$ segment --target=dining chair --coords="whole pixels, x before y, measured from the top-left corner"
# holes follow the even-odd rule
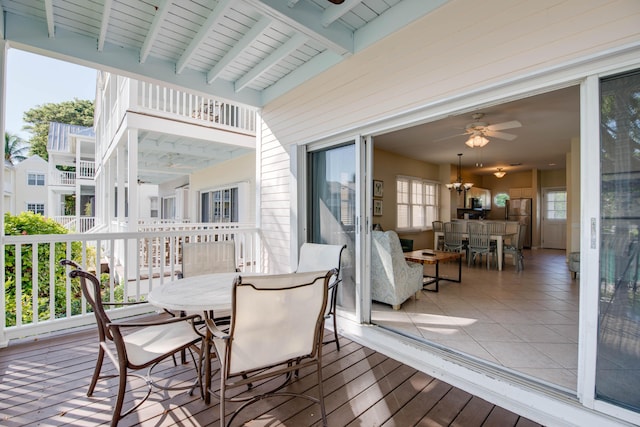
[[[202,242],[186,242],[182,243],[182,273],[181,277],[190,277],[199,275],[215,273],[232,272],[237,271],[235,248],[235,244],[233,240],[228,240],[224,241]]]
[[[495,255],[495,249],[491,244],[489,228],[485,223],[471,221],[467,224],[468,242],[468,257],[467,261],[469,267],[473,261],[474,263],[477,255],[480,257],[480,261],[482,261],[482,256],[486,254],[487,260],[487,270],[490,266],[489,255]]]
[[[184,350],[200,349],[194,346],[203,338],[195,332],[191,322],[201,318],[197,315],[171,318],[155,321],[141,322],[137,321],[125,322],[112,321],[103,307],[110,305],[123,305],[138,304],[125,302],[107,303],[102,301],[100,281],[95,275],[82,269],[78,264],[70,260],[62,260],[61,265],[73,268],[68,274],[71,279],[79,278],[83,295],[93,310],[98,328],[99,342],[98,356],[92,378],[86,396],[92,396],[98,380],[118,377],[118,389],[111,422],[111,426],[116,426],[121,418],[131,413],[147,400],[154,387],[164,390],[192,390],[196,385],[168,387],[158,384],[151,378],[152,370],[158,363]],[[135,376],[143,379],[147,385],[147,392],[143,399],[126,411],[122,412],[128,376]],[[114,375],[101,375],[102,366],[106,354],[116,367],[118,373]],[[129,372],[148,368],[146,376]],[[196,377],[200,378],[196,361],[192,352],[192,359],[196,368]]]
[[[221,426],[230,425],[239,412],[253,403],[269,397],[280,396],[292,396],[305,398],[319,405],[322,424],[327,425],[326,412],[324,402],[322,369],[322,346],[324,326],[324,315],[327,305],[329,281],[338,273],[334,270],[321,272],[312,272],[244,277],[235,277],[232,292],[231,328],[227,331],[221,331],[211,319],[207,320],[217,357],[220,362],[219,416]],[[315,367],[317,384],[312,389],[309,384],[296,389],[282,389],[290,384],[294,372],[307,367]],[[235,409],[226,424],[226,404],[228,402],[243,402]],[[239,392],[227,397],[228,390],[243,386]],[[284,380],[265,382],[286,373]],[[317,398],[303,390],[317,390]]]
[[[485,224],[486,224],[489,235],[504,235],[506,232],[506,221],[486,221]],[[497,252],[497,241],[491,239],[490,244],[494,251]]]
[[[337,330],[336,312],[338,285],[342,280],[340,275],[341,267],[342,253],[346,249],[346,245],[338,245],[311,243],[304,242],[300,249],[299,261],[296,269],[296,273],[328,270],[335,269],[337,273],[332,279],[329,284],[329,303],[325,314],[325,318],[332,317],[333,325],[334,339],[324,342],[324,345],[335,341],[337,350],[340,350],[339,340]]]
[[[444,232],[444,222],[442,221],[436,220],[438,221],[432,221],[432,228],[434,233],[439,232]],[[440,236],[438,239],[437,244],[435,249],[438,250],[443,250],[444,248],[444,236]]]
[[[462,226],[455,222],[447,222],[443,224],[444,234],[444,250],[451,252],[467,252],[467,240],[465,236],[466,232]]]
[[[527,224],[518,224],[516,234],[514,238],[511,243],[503,247],[503,257],[507,254],[513,256],[515,267],[518,272],[524,269],[523,254],[523,249],[526,232]]]

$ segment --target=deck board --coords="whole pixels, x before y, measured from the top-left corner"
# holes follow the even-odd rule
[[[337,351],[333,344],[323,347],[323,386],[329,426],[435,426],[484,427],[499,426],[536,427],[538,424],[492,404],[354,342],[341,338],[341,350]],[[97,352],[97,338],[94,330],[87,329],[30,341],[14,342],[0,351],[0,426],[40,425],[55,426],[86,426],[109,425],[116,392],[116,379],[100,380],[92,397],[87,397],[86,392],[95,364]],[[133,413],[122,419],[119,426],[217,426],[219,422],[219,407],[215,396],[207,406],[196,391],[192,396],[185,391],[155,391],[147,401]],[[320,426],[319,406],[306,400],[285,397],[260,401],[241,412],[234,425],[258,426]],[[155,368],[156,377],[168,378],[172,384],[189,385],[194,379],[193,362],[176,367],[169,361]],[[317,395],[314,368],[305,368],[288,388]],[[140,379],[132,378],[129,382],[130,391],[125,398],[125,409],[144,394],[145,383]],[[105,373],[115,374],[116,369],[107,359],[103,368]],[[236,404],[227,403],[227,414],[234,409]]]

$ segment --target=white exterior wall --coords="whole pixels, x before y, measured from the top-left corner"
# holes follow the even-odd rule
[[[291,221],[298,216],[291,204],[289,171],[291,164],[288,153],[292,144],[349,141],[354,134],[381,132],[392,126],[407,126],[420,120],[433,120],[483,103],[500,102],[507,96],[514,98],[581,82],[585,76],[618,67],[640,67],[640,1],[608,1],[554,0],[539,2],[488,0],[481,2],[449,2],[430,14],[265,106],[262,112],[261,138],[258,144],[258,180],[261,184],[260,222],[267,249],[276,268],[287,269],[290,257]],[[425,349],[414,342],[376,328],[363,327],[344,318],[341,331],[388,355],[477,395],[547,425],[638,425],[638,415],[593,400],[592,376],[596,348],[590,340],[594,331],[581,337],[581,348],[578,396],[569,398],[514,383],[479,367],[469,368],[466,360],[457,360],[444,353]],[[594,328],[585,318],[593,319],[593,298],[585,292],[581,305],[581,331]],[[584,138],[588,150],[597,153],[597,138]],[[602,416],[601,409],[617,417]],[[589,231],[583,231],[584,242]],[[306,190],[298,187],[299,195]]]
[[[205,191],[209,191],[238,185],[241,193],[246,192],[239,195],[239,222],[247,224],[254,224],[256,216],[256,207],[255,178],[256,172],[255,153],[249,153],[247,155],[221,163],[194,173],[190,176],[189,195],[189,211],[194,213],[191,221],[200,222],[198,207],[198,198],[199,192]]]
[[[539,71],[562,65],[622,46],[640,43],[640,2],[632,0],[608,1],[583,1],[579,0],[534,2],[503,0],[477,2],[449,2],[425,17],[350,58],[267,105],[262,112],[262,139],[258,146],[262,189],[261,218],[263,231],[273,262],[280,266],[289,264],[289,159],[287,147],[291,144],[312,142],[338,135],[395,115],[449,100],[469,92],[482,90]],[[525,85],[523,91],[535,90]]]
[[[12,213],[16,215],[21,212],[25,211],[28,203],[43,203],[45,210],[44,216],[48,216],[52,207],[48,206],[48,186],[49,182],[48,167],[48,162],[38,156],[32,156],[16,165],[15,168],[15,211]],[[40,173],[45,175],[45,186],[28,186],[28,173]]]

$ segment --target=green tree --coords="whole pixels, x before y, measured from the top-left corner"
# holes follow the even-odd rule
[[[24,113],[23,121],[28,124],[24,126],[24,130],[31,132],[32,136],[29,141],[31,146],[30,154],[36,154],[48,161],[47,145],[49,128],[49,122],[56,122],[74,125],[86,126],[88,127],[93,126],[94,102],[89,100],[79,100],[75,98],[73,101],[67,101],[59,103],[49,103],[32,108]]]
[[[26,159],[26,154],[28,153],[29,147],[27,143],[22,138],[17,135],[5,132],[5,161],[7,161],[14,165]]]

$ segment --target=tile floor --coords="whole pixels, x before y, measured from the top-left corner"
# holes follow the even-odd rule
[[[372,314],[373,323],[393,328],[509,369],[549,384],[575,392],[576,384],[578,341],[579,279],[572,279],[566,264],[564,250],[525,250],[525,269],[518,273],[508,257],[503,271],[487,270],[486,264],[467,267],[463,261],[462,283],[440,282],[440,293],[422,291],[418,299],[408,299],[399,311],[392,310],[390,306],[374,303]],[[457,264],[441,265],[441,274],[456,277]]]

